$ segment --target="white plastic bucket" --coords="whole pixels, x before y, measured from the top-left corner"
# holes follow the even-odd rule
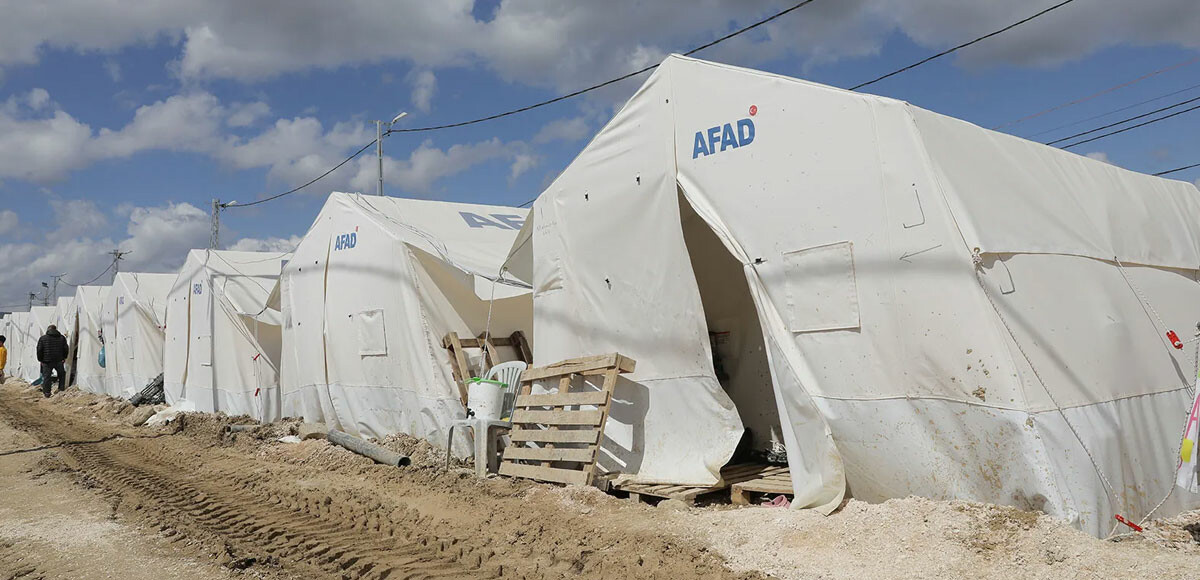
[[[473,382],[468,384],[468,408],[474,412],[476,418],[488,420],[499,420],[503,409],[504,386],[490,382]]]

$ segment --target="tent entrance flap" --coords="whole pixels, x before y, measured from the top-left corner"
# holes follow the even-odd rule
[[[714,372],[721,386],[734,403],[744,426],[745,432],[732,461],[784,461],[786,453],[761,323],[740,262],[727,249],[704,219],[698,215],[686,199],[681,195],[679,203],[683,233],[700,295],[709,336]]]

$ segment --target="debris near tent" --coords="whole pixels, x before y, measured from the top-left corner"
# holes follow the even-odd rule
[[[129,399],[130,404],[137,406],[148,404],[155,405],[165,403],[165,397],[163,375],[161,372],[153,381],[135,395]]]
[[[616,353],[605,355],[571,359],[528,370],[523,374],[512,420],[514,428],[510,434],[512,444],[505,449],[499,471],[501,475],[577,485],[593,484],[596,459],[610,407],[611,397],[619,374],[635,371],[636,361]],[[577,382],[588,388],[587,377],[603,377],[599,390],[570,390]],[[533,383],[554,383],[556,379],[557,385],[555,392],[532,394]]]
[[[665,499],[676,499],[690,505],[694,504],[698,497],[733,488],[733,494],[738,494],[739,486],[748,486],[763,485],[758,482],[770,481],[772,486],[771,492],[792,495],[790,476],[787,467],[754,463],[726,465],[721,471],[718,483],[708,486],[695,486],[666,484],[640,483],[632,481],[614,481],[612,489],[627,492],[630,500],[637,502],[645,501],[647,496]],[[783,479],[787,490],[774,491],[779,478]],[[733,503],[739,504],[736,498],[731,496]],[[760,491],[755,488],[748,491]]]
[[[512,347],[525,363],[532,366],[533,362],[531,349],[523,331],[517,330],[507,337],[490,337],[485,331],[476,338],[460,338],[457,332],[450,332],[443,339],[443,347],[449,351],[453,376],[458,385],[460,397],[465,406],[467,402],[467,382],[472,376],[472,371],[468,363],[469,357],[464,349],[473,348],[482,350],[481,357],[485,368],[489,368],[502,362],[496,347]]]

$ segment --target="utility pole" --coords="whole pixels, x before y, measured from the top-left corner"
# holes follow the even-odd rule
[[[30,292],[28,296],[28,310],[31,311],[32,309],[33,304],[36,297],[36,293],[34,292]]]
[[[64,274],[56,275],[52,276],[53,284],[51,290],[51,298],[57,305],[57,287],[62,278],[65,277],[65,272]]]
[[[122,251],[118,248],[107,254],[114,256],[112,282],[114,282],[119,272],[119,262],[126,255],[132,252],[128,251]]]
[[[49,306],[49,300],[50,288],[47,282],[42,282],[41,285],[43,287],[42,300],[42,306]]]
[[[407,112],[401,112],[393,118],[390,122],[386,122],[379,120],[375,121],[377,128],[377,137],[376,141],[378,165],[378,175],[377,196],[384,196],[383,158],[382,138],[386,135],[382,127],[386,124],[388,128],[387,134],[391,132],[391,126],[407,115]]]
[[[212,218],[210,242],[210,249],[217,250],[219,246],[220,211],[221,207],[220,200],[215,197],[212,201]]]

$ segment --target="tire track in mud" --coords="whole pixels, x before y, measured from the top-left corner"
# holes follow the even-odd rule
[[[45,580],[47,571],[43,570],[26,555],[25,551],[21,546],[9,541],[0,541],[0,579],[7,580]]]
[[[231,566],[236,567],[258,563],[277,564],[287,572],[304,572],[322,577],[383,579],[418,578],[462,578],[494,576],[482,568],[493,552],[434,537],[413,514],[400,514],[400,519],[373,512],[370,505],[357,509],[333,504],[327,496],[275,488],[253,477],[253,462],[246,460],[243,473],[227,472],[223,478],[197,472],[177,458],[161,451],[160,442],[127,438],[86,445],[65,444],[60,451],[66,461],[115,501],[138,512],[143,518],[156,523],[161,532],[175,542],[188,538],[224,542]],[[80,423],[48,412],[25,400],[0,400],[0,417],[16,428],[30,432],[45,442],[90,440],[108,434],[87,423]],[[40,578],[36,568],[14,564],[22,573],[11,578]],[[5,551],[0,549],[0,560],[7,560]]]

